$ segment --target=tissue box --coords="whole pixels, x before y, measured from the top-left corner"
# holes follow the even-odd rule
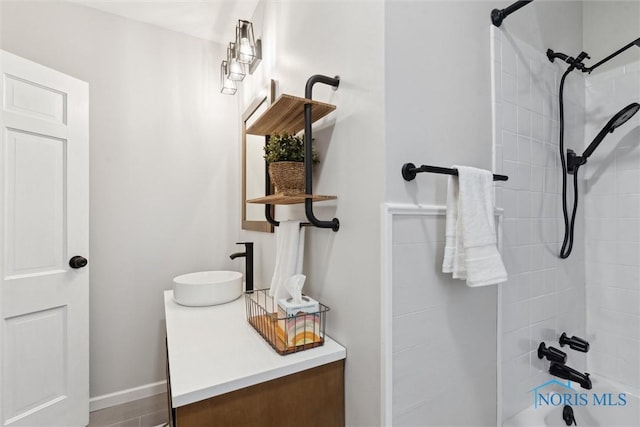
[[[322,341],[320,330],[320,307],[318,302],[309,297],[303,296],[303,301],[299,304],[293,303],[292,298],[282,299],[278,300],[278,334],[287,347],[292,347],[300,345],[315,343]]]

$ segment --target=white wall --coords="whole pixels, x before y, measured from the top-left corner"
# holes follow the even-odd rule
[[[313,74],[340,75],[341,81],[338,90],[334,92],[327,86],[319,84],[314,87],[314,98],[337,105],[336,111],[315,126],[313,136],[322,161],[315,169],[314,191],[320,194],[338,195],[337,201],[316,204],[315,211],[319,219],[339,218],[341,226],[337,234],[328,229],[307,228],[304,269],[307,279],[306,292],[332,308],[327,317],[327,333],[347,348],[346,373],[346,421],[349,426],[379,426],[380,380],[380,292],[380,226],[379,211],[383,196],[384,83],[383,78],[383,2],[340,1],[260,2],[253,19],[257,36],[262,36],[266,58],[253,76],[246,78],[239,92],[243,110],[269,78],[278,79],[281,92],[303,97],[306,80]],[[268,287],[273,270],[273,254],[276,236],[252,232],[242,232],[242,239],[255,241],[261,271],[257,280]],[[276,213],[278,219],[304,218],[299,209],[290,210],[279,207]]]
[[[164,380],[164,336],[162,290],[171,288],[171,278],[184,272],[234,267],[228,256],[233,250],[239,224],[239,185],[236,180],[239,165],[237,129],[229,124],[237,122],[236,99],[218,93],[220,59],[224,53],[218,45],[73,4],[58,2],[4,2],[1,27],[1,48],[89,82],[90,88],[90,115],[91,329],[91,396],[95,397]]]
[[[464,283],[441,272],[445,235],[445,209],[432,209],[418,206],[392,205],[389,209],[390,214],[391,276],[392,288],[388,293],[391,298],[391,377],[391,415],[387,414],[388,426],[423,426],[459,425],[490,426],[496,424],[496,344],[495,337],[496,311],[487,308],[495,305],[495,292],[487,291],[493,288],[468,288]]]
[[[586,225],[587,329],[591,347],[588,358],[590,372],[598,373],[637,390],[640,384],[640,114],[636,114],[632,119],[607,137],[597,148],[583,172],[586,191],[585,207]],[[613,115],[632,102],[640,102],[640,62],[635,62],[586,78],[586,100],[585,147]]]
[[[444,204],[446,191],[446,175],[422,174],[408,184],[400,175],[401,166],[406,162],[448,167],[453,164],[463,164],[491,169],[491,118],[489,36],[489,13],[493,5],[486,2],[404,2],[388,1],[385,7],[385,91],[386,99],[385,200],[390,202]],[[496,425],[496,286],[468,290],[463,282],[452,280],[441,273],[442,237],[428,232],[429,228],[419,226],[414,219],[413,228],[404,231],[414,235],[420,245],[394,244],[392,251],[393,263],[401,262],[402,268],[395,268],[392,279],[394,328],[393,385],[393,421],[402,425],[413,425],[421,418],[429,425],[467,425]],[[420,345],[410,348],[397,348],[395,331],[404,324],[418,337],[440,332],[443,336],[442,345]],[[449,375],[435,375],[428,379],[428,388],[442,392],[433,395],[417,392],[413,379],[422,378],[418,372],[442,372],[443,367],[436,362],[441,354],[454,355],[456,370]],[[463,374],[465,386],[478,391],[474,405],[465,406],[465,411],[457,411],[457,383],[449,380]],[[398,292],[413,283],[416,299],[398,299]],[[448,314],[429,322],[406,322],[409,319],[431,316],[441,311]],[[471,311],[475,322],[463,323],[468,330],[460,331],[455,319],[465,319]],[[415,378],[402,373],[416,371]],[[478,369],[469,371],[462,366],[472,366]],[[479,342],[466,337],[483,337]],[[426,366],[417,362],[421,358],[427,361]],[[437,229],[443,234],[442,223]]]

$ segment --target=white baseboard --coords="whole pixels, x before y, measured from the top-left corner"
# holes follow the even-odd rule
[[[148,384],[133,388],[127,389],[112,393],[90,398],[90,410],[91,412],[102,409],[149,397],[166,392],[166,381],[159,381],[159,382]]]

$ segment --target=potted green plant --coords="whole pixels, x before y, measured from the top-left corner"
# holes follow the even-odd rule
[[[304,160],[304,141],[302,137],[293,135],[283,132],[283,133],[271,135],[268,142],[264,148],[265,153],[264,158],[268,164],[269,174],[278,194],[290,195],[304,193],[305,189]],[[312,163],[315,164],[319,163],[319,158],[314,146],[312,148]]]

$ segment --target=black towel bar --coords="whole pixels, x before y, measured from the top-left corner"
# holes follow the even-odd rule
[[[457,169],[439,167],[435,166],[424,165],[417,167],[412,163],[405,163],[402,168],[402,176],[406,181],[410,181],[415,178],[417,173],[426,172],[458,176],[458,172]],[[494,181],[507,181],[509,176],[495,174],[494,173],[493,178]]]

